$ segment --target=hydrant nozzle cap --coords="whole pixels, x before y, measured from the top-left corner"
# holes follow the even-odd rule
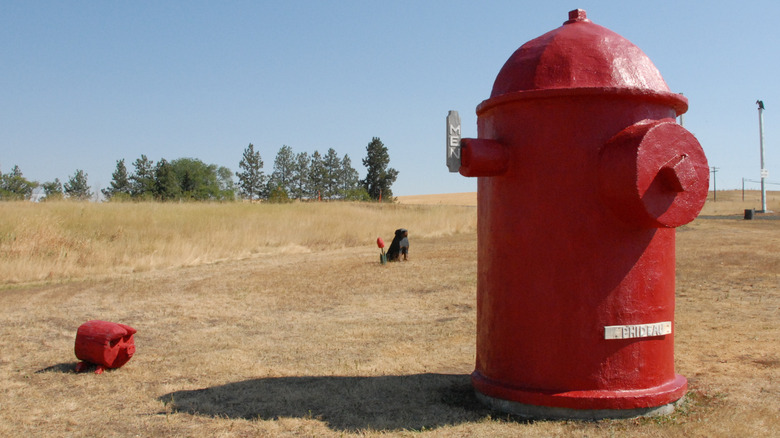
[[[569,20],[563,23],[565,24],[569,24],[577,22],[591,22],[587,18],[586,10],[580,9],[576,9],[568,12]]]

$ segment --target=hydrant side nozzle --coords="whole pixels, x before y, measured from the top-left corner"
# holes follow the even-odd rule
[[[507,149],[500,141],[485,139],[473,139],[465,138],[461,140],[461,165],[459,171],[463,176],[472,177],[484,177],[501,175],[507,171],[509,159]]]
[[[635,226],[650,228],[673,228],[689,223],[698,215],[706,199],[709,182],[709,169],[706,158],[698,141],[693,135],[671,119],[641,121],[625,129],[608,141],[601,151],[599,161],[599,189],[603,200],[613,213],[626,223]]]

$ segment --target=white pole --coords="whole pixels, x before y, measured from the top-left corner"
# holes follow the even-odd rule
[[[760,154],[761,176],[761,192],[762,212],[767,212],[766,198],[765,181],[766,176],[767,172],[765,168],[764,155],[764,143],[763,120],[763,116],[764,106],[763,101],[759,100],[756,102],[758,105],[759,122],[760,140]]]

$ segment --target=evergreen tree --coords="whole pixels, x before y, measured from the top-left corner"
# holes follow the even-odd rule
[[[242,159],[239,164],[241,171],[236,173],[240,190],[243,196],[252,200],[257,196],[258,198],[262,196],[265,186],[265,177],[262,170],[263,164],[259,151],[256,152],[252,143],[250,143],[243,153]]]
[[[110,200],[116,195],[121,194],[128,196],[132,193],[132,186],[128,176],[126,167],[123,159],[117,161],[116,169],[112,174],[112,180],[108,188],[101,190],[105,197]]]
[[[310,197],[314,199],[320,199],[324,196],[325,182],[325,178],[326,178],[324,162],[322,156],[317,150],[313,152],[309,166],[309,177],[308,179],[309,183]]]
[[[155,170],[155,184],[154,195],[160,200],[164,201],[178,199],[181,195],[181,189],[176,174],[172,165],[166,159],[161,159],[158,163]]]
[[[351,192],[358,188],[359,184],[359,174],[352,166],[350,157],[345,154],[341,161],[338,176],[338,183],[340,196],[346,199]]]
[[[291,147],[286,145],[283,145],[278,152],[274,161],[273,171],[269,179],[269,191],[281,187],[287,194],[292,190],[292,182],[295,163],[295,155]]]
[[[381,194],[383,200],[392,201],[392,194],[391,187],[398,175],[398,171],[392,168],[388,168],[390,157],[387,149],[378,137],[374,137],[366,147],[367,155],[362,161],[367,170],[367,176],[360,182],[372,198],[378,200]]]
[[[339,176],[341,168],[341,162],[336,151],[332,148],[330,148],[323,159],[323,172],[324,176],[323,181],[324,191],[323,196],[329,199],[333,199],[337,197],[339,193]]]
[[[92,197],[93,193],[89,191],[89,186],[87,180],[87,175],[83,170],[77,169],[64,185],[64,191],[68,198],[82,201],[87,200]]]
[[[23,175],[18,165],[15,165],[8,174],[4,174],[0,173],[0,199],[11,200],[25,200],[30,199],[33,191],[39,184],[36,182],[27,180]]]
[[[63,198],[63,187],[59,179],[55,178],[53,182],[45,182],[42,186],[45,195],[43,199],[47,201],[54,200],[59,200]]]
[[[154,162],[150,160],[144,154],[134,162],[135,173],[130,177],[131,183],[131,193],[133,197],[142,198],[150,198],[154,196],[155,192],[155,171]]]
[[[291,178],[291,194],[296,199],[302,199],[310,192],[308,183],[310,170],[310,158],[306,152],[301,152],[296,155]]]

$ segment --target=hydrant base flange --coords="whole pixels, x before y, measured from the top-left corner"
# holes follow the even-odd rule
[[[628,418],[664,415],[672,413],[676,404],[683,400],[687,389],[687,380],[683,375],[675,374],[674,379],[657,387],[632,390],[592,390],[557,392],[518,389],[504,386],[485,377],[476,370],[472,375],[472,383],[478,398],[485,404],[497,410],[526,418],[541,419],[577,419]]]
[[[590,420],[613,419],[622,419],[642,417],[652,417],[672,414],[676,406],[684,401],[684,397],[674,402],[657,407],[622,409],[579,409],[533,405],[495,398],[480,393],[475,391],[478,400],[490,408],[522,418],[540,420]]]

